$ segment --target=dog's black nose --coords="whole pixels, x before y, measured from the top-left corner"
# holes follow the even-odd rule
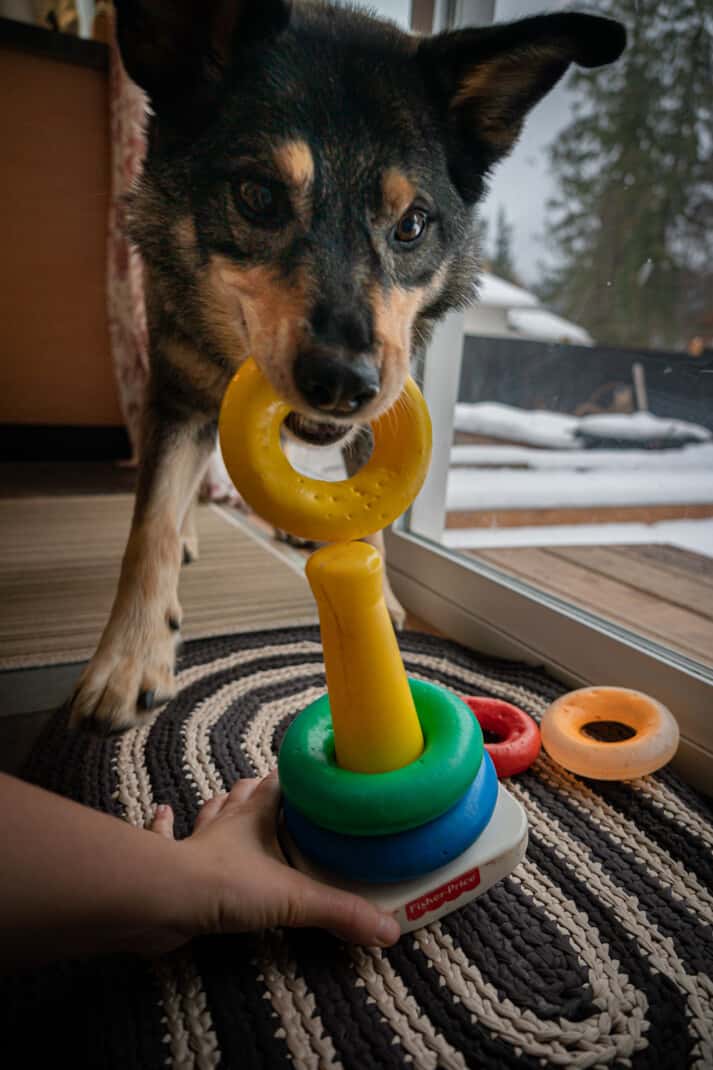
[[[367,357],[339,358],[333,351],[317,348],[304,352],[298,356],[294,368],[295,383],[303,398],[313,408],[339,416],[351,416],[376,396],[380,388],[380,375],[378,370]]]

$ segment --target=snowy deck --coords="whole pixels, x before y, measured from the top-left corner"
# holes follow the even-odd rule
[[[493,564],[528,583],[713,667],[713,436],[709,428],[641,413],[577,417],[558,413],[522,410],[499,403],[457,405],[447,493],[444,544]]]

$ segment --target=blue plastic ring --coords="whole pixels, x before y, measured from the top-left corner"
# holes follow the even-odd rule
[[[286,827],[295,844],[310,859],[329,870],[346,878],[371,883],[392,883],[417,877],[445,865],[467,849],[485,829],[494,811],[498,792],[498,781],[492,759],[485,753],[476,776],[464,795],[450,810],[426,824],[393,835],[364,837],[338,833],[315,825],[284,798],[283,802]]]

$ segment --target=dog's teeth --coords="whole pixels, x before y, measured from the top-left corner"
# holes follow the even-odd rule
[[[312,420],[292,411],[285,422],[294,435],[308,445],[321,446],[336,443],[346,435],[349,429],[340,425]]]

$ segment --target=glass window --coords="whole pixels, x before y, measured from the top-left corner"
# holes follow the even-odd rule
[[[497,168],[479,212],[483,267],[479,302],[438,329],[421,371],[436,430],[433,472],[401,531],[412,549],[394,552],[396,572],[409,575],[409,552],[423,570],[425,546],[439,553],[435,596],[447,598],[454,613],[488,616],[474,601],[484,597],[496,630],[541,653],[545,645],[534,606],[595,632],[666,663],[685,667],[691,679],[713,681],[713,161],[710,12],[696,0],[662,4],[651,0],[598,0],[587,8],[624,20],[630,46],[616,65],[589,72],[573,68],[532,112],[513,154]],[[495,0],[493,16],[499,22],[543,11],[542,3]],[[582,656],[576,674],[601,673],[607,662]],[[573,669],[550,641],[548,660]],[[446,566],[460,565],[460,580],[447,579]],[[621,660],[608,679],[629,677]],[[512,623],[516,609],[528,627]],[[704,742],[713,757],[710,727]]]
[[[712,172],[709,81],[699,75],[711,57],[701,6],[693,0],[670,5],[600,1],[595,8],[627,20],[631,44],[618,64],[593,71],[572,70],[530,116],[519,145],[497,172],[480,212],[484,269],[478,302],[465,313],[457,397],[453,414],[441,543],[713,667],[713,289],[711,209],[703,207]],[[529,14],[541,5],[497,0],[495,20]]]

